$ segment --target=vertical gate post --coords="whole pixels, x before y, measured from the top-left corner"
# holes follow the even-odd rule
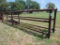
[[[3,14],[1,13],[2,23],[3,21]]]
[[[20,25],[20,20],[19,11],[18,13],[18,21]]]
[[[12,26],[14,24],[13,19],[12,13],[14,12],[11,12],[11,18]]]
[[[3,13],[2,11],[0,16],[2,23],[4,19],[3,18]]]
[[[51,30],[51,22],[52,14],[52,10],[50,10],[49,13],[49,25],[48,34],[48,38],[50,38]]]
[[[8,14],[6,12],[6,21],[8,21]]]
[[[57,9],[54,10],[54,15],[53,26],[53,34],[55,32],[56,20]]]

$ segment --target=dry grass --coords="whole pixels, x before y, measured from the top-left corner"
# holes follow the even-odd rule
[[[60,38],[60,36],[59,37],[60,33],[57,33],[60,32],[60,30],[56,30],[56,32],[54,34],[52,34],[51,39],[42,39],[39,36],[33,36],[33,34],[32,35],[26,33],[26,32],[23,32],[22,30],[19,30],[19,29],[9,26],[0,22],[0,45],[58,45],[60,43],[59,41],[60,41],[60,39],[59,38]],[[57,32],[57,31],[59,31]],[[55,34],[56,33],[56,35]]]
[[[59,30],[60,26],[59,24],[60,22],[59,19],[60,19],[60,17],[59,16],[57,16],[58,18],[57,18],[57,24],[56,27],[58,27],[58,28],[56,28],[56,32],[55,33],[51,33],[51,38],[50,39],[41,39],[41,37],[36,35],[36,36],[33,36],[32,32],[31,35],[25,32],[22,29],[15,28],[13,26],[10,26],[3,23],[2,22],[0,22],[0,45],[60,45],[60,29]],[[36,24],[36,25],[41,25],[42,26],[42,24],[43,24],[44,26],[47,26],[47,24],[44,24],[39,22],[24,21],[24,20],[21,20],[21,22],[31,23],[30,24]],[[41,17],[43,17],[44,15],[42,15],[43,13],[40,14],[40,13],[38,13],[39,14],[39,16],[37,16],[37,14],[36,15],[37,17],[40,17],[40,15],[42,15]],[[59,12],[58,15],[60,14]],[[32,14],[33,16],[35,16]],[[26,15],[26,14],[25,14]],[[30,14],[31,15],[31,14]],[[46,14],[45,14],[46,15]],[[24,15],[23,15],[24,16]],[[29,15],[28,15],[29,16]],[[46,17],[46,16],[45,17]]]

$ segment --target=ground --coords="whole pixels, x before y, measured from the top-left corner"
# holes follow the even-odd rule
[[[51,33],[51,35],[50,39],[44,38],[43,39],[39,36],[36,35],[35,37],[31,32],[31,34],[27,33],[20,29],[14,27],[1,22],[0,23],[0,45],[60,45],[60,31],[59,18],[57,18],[57,22],[56,29],[55,33]],[[40,25],[40,23],[38,22],[32,23],[34,22],[28,21],[28,23],[34,24],[38,25],[36,24]],[[27,23],[27,21],[23,20],[20,21],[23,22]],[[44,25],[46,25],[45,23]],[[60,14],[60,13],[59,12],[59,14]],[[59,17],[59,16],[58,15],[58,17]],[[41,24],[42,24],[42,23],[41,22]]]
[[[7,25],[0,22],[0,45],[60,45],[59,42],[60,40],[59,33],[56,31],[51,37],[51,39],[41,39],[40,37],[31,35],[24,32],[18,29]],[[59,30],[60,33],[60,30],[58,29],[56,30]],[[59,34],[55,34],[56,33],[57,33]]]

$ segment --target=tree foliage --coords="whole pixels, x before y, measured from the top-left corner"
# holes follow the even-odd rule
[[[51,3],[47,3],[46,7],[49,9],[52,9],[50,8],[54,9],[55,8],[55,4],[50,2]]]
[[[26,2],[27,6],[27,9],[40,9],[40,5],[36,2],[31,0],[27,0]]]
[[[26,6],[26,2],[23,0],[19,0],[15,1],[17,2],[17,8],[19,8],[19,10],[24,10],[25,6]]]
[[[40,9],[40,7],[38,3],[34,1],[30,0],[25,0],[27,1],[23,0],[15,0],[15,2],[8,2],[5,0],[0,0],[0,11],[13,10],[20,10],[33,9]]]
[[[31,9],[40,9],[40,6],[37,2],[33,1],[31,3]]]
[[[4,11],[8,9],[8,4],[6,0],[0,0],[0,11]]]

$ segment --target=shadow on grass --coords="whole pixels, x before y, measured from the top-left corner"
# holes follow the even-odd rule
[[[29,31],[29,29],[19,27],[16,25],[12,25],[8,23],[4,22],[4,24],[6,24],[10,26],[20,30],[26,33],[34,36],[39,38],[41,39],[39,40],[44,39],[47,37],[43,37],[43,35],[37,32],[31,31]]]

